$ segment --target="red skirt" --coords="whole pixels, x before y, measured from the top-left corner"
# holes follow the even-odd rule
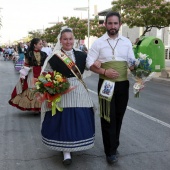
[[[27,82],[28,76],[26,76],[26,78],[22,80],[21,78],[15,87],[11,95],[11,99],[9,100],[9,104],[21,110],[26,111],[40,111],[41,109],[41,104],[37,99],[35,96],[34,90],[28,87],[28,83]],[[32,68],[33,74],[32,80],[34,78],[38,78],[38,77],[40,74],[41,70],[41,66],[35,66]],[[21,88],[22,86],[21,93],[17,93],[17,87],[18,83]]]

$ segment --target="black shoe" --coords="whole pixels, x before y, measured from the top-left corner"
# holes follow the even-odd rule
[[[118,157],[116,155],[112,155],[110,156],[106,156],[106,159],[109,164],[113,164],[117,162],[118,161]]]
[[[71,159],[67,159],[63,160],[63,164],[66,165],[70,165],[72,163],[72,159],[70,158]]]

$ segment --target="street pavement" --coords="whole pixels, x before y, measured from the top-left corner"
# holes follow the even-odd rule
[[[0,87],[0,160],[0,170],[62,170],[66,169],[75,170],[108,170],[112,169],[117,170],[148,170],[152,169],[157,170],[170,170],[170,124],[166,124],[162,125],[144,117],[142,117],[138,114],[135,114],[133,110],[127,109],[124,119],[121,133],[119,150],[120,154],[118,163],[112,166],[108,165],[105,158],[102,141],[99,117],[97,112],[95,113],[95,117],[96,139],[94,148],[86,151],[72,153],[73,162],[69,167],[65,167],[62,163],[63,158],[61,152],[49,150],[42,144],[40,130],[40,116],[35,116],[33,112],[23,112],[9,105],[8,102],[11,93],[18,79],[19,75],[14,69],[12,61],[2,61],[0,58],[0,76],[1,80]],[[98,105],[96,94],[93,92],[91,96],[95,104]],[[154,79],[161,81],[163,80],[158,77]],[[169,83],[168,78],[162,81],[165,81]]]

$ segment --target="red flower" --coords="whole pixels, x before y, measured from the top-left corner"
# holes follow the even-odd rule
[[[51,82],[47,82],[49,83],[45,83],[44,86],[49,87],[54,87],[53,83]]]
[[[47,73],[46,72],[42,72],[43,75],[45,76]]]
[[[63,82],[67,82],[67,79],[65,78],[63,78]]]
[[[54,76],[54,72],[51,72],[52,79]]]

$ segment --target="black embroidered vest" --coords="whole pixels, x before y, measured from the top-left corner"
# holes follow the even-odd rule
[[[60,59],[55,55],[53,55],[51,59],[50,58],[49,63],[53,70],[59,72],[64,75],[64,76],[68,78],[73,77],[75,77],[71,71],[69,69],[63,62],[61,59]],[[83,73],[85,68],[86,62],[87,54],[84,53],[80,51],[77,51],[73,50],[75,57],[76,62],[75,62],[81,73],[82,75]]]
[[[28,61],[29,66],[38,66],[38,64],[33,52],[31,51],[30,51],[25,54],[25,58],[29,60]],[[41,59],[40,62],[40,66],[43,66],[45,60],[47,56],[47,54],[45,52],[41,51],[40,52]]]

